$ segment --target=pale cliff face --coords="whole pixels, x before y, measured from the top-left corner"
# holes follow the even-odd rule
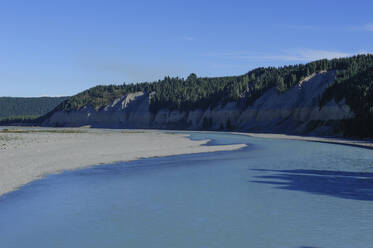
[[[43,124],[50,126],[82,126],[89,125],[95,127],[126,128],[201,129],[203,125],[203,119],[211,120],[210,129],[226,128],[228,121],[234,129],[246,131],[301,133],[306,133],[306,124],[311,121],[320,121],[339,120],[353,117],[351,110],[343,101],[339,103],[332,101],[319,109],[318,100],[326,88],[333,81],[335,74],[334,70],[311,75],[296,86],[279,95],[275,88],[269,90],[246,109],[240,109],[235,103],[231,103],[211,109],[204,110],[200,109],[188,112],[172,111],[165,109],[160,110],[156,115],[149,112],[149,95],[141,92],[126,95],[100,110],[93,109],[88,106],[78,111],[64,112],[56,112]],[[323,132],[329,132],[323,126]]]
[[[264,130],[282,130],[285,132],[291,132],[294,130],[300,134],[304,131],[294,127],[294,124],[303,124],[312,121],[317,121],[340,120],[353,117],[354,115],[349,107],[342,100],[339,104],[332,100],[320,109],[318,101],[322,94],[329,84],[333,82],[335,75],[334,71],[317,73],[302,82],[302,83],[288,90],[282,94],[278,94],[275,88],[269,90],[252,105],[247,108],[240,116],[239,122],[242,129]]]
[[[122,128],[146,128],[149,126],[151,115],[148,110],[149,106],[149,97],[142,92],[137,92],[137,93],[125,95],[121,98],[116,100],[110,105],[100,110],[96,110],[88,106],[78,111],[74,111],[68,112],[62,111],[54,113],[49,119],[44,122],[44,125],[51,126],[82,126],[89,125],[95,127]]]

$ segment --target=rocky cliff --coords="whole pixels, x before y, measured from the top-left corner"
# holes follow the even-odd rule
[[[319,99],[328,85],[332,83],[335,77],[335,71],[324,71],[310,76],[280,95],[275,88],[268,90],[250,106],[242,108],[235,103],[228,103],[212,109],[202,109],[186,112],[176,110],[162,109],[154,114],[149,111],[149,100],[152,95],[141,92],[125,95],[111,104],[98,110],[88,106],[76,111],[56,111],[42,123],[46,126],[66,126],[70,127],[83,126],[114,128],[132,128],[179,129],[190,129],[194,130],[207,129],[215,130],[222,129],[230,129],[255,132],[272,132],[302,134],[334,135],[338,133],[338,121],[355,116],[344,100],[340,102],[331,101],[319,108]]]

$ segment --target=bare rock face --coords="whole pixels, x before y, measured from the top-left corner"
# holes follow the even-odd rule
[[[355,117],[350,108],[344,101],[337,103],[333,100],[328,103],[320,109],[319,106],[319,99],[327,86],[333,82],[335,75],[335,71],[330,71],[312,75],[296,86],[288,90],[281,95],[274,88],[269,90],[262,96],[258,99],[241,114],[238,122],[240,129],[248,130],[277,132],[302,133],[306,131],[299,127],[311,121],[332,121]]]
[[[354,114],[344,100],[338,103],[332,100],[320,109],[319,104],[319,99],[327,86],[333,82],[335,75],[335,71],[315,73],[280,95],[274,87],[266,92],[250,106],[245,109],[241,109],[234,103],[230,103],[206,110],[199,109],[189,112],[174,110],[162,109],[155,114],[149,113],[149,95],[142,92],[128,94],[102,109],[96,110],[88,106],[78,111],[65,112],[65,111],[56,112],[43,123],[48,126],[85,126],[115,128],[131,128],[192,129],[197,130],[207,127],[204,122],[208,121],[208,128],[213,130],[222,129],[233,129],[245,131],[291,133],[303,134],[309,132],[309,123],[317,121],[337,121],[348,118],[353,118]],[[326,134],[331,132],[327,127],[323,126],[311,132]]]
[[[84,126],[88,125],[94,127],[121,128],[148,128],[150,123],[151,115],[149,111],[149,96],[141,92],[126,95],[121,98],[116,100],[110,105],[102,109],[97,110],[89,106],[87,106],[77,111],[60,111],[55,113],[42,124],[48,126],[67,126],[71,127]]]

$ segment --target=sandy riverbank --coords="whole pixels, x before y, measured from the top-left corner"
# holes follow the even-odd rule
[[[203,146],[209,140],[199,141],[193,141],[181,134],[171,134],[155,131],[138,131],[134,130],[130,131],[89,129],[52,129],[51,131],[45,130],[41,131],[19,132],[0,132],[0,196],[36,179],[40,178],[47,174],[56,173],[65,170],[70,170],[92,165],[105,164],[123,161],[129,161],[144,158],[185,154],[233,150],[241,148],[247,145]]]
[[[31,129],[31,131],[9,132],[0,132],[0,196],[16,189],[23,185],[46,175],[93,165],[106,164],[124,161],[129,161],[144,158],[219,151],[227,151],[243,148],[245,144],[218,146],[202,146],[209,141],[192,141],[182,134],[165,133],[160,131],[128,130],[81,129],[77,128],[71,129],[51,129],[43,130]],[[235,133],[259,138],[288,139],[349,145],[373,149],[373,141],[352,140],[348,139],[287,135],[283,134],[239,133]]]

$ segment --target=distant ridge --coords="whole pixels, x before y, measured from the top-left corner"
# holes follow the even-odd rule
[[[36,117],[41,116],[47,113],[52,110],[58,105],[70,97],[0,97],[0,120],[9,118],[32,117],[30,116]]]

